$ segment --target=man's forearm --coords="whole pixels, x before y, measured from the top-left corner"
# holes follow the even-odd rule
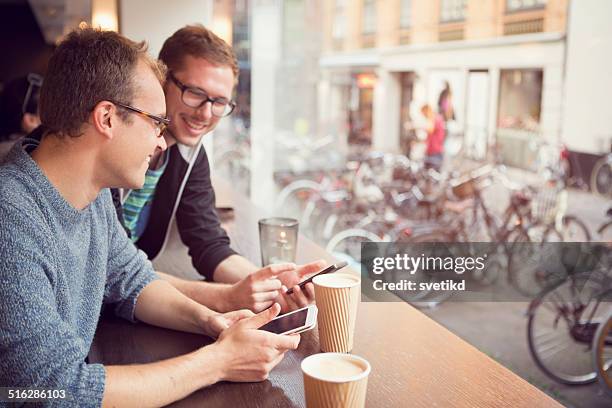
[[[219,312],[227,312],[235,309],[228,303],[230,297],[231,285],[227,284],[188,280],[180,278],[161,272],[156,273],[162,279],[170,283],[181,292],[188,297],[209,308]]]
[[[127,407],[152,407],[165,405],[183,398],[201,388],[219,381],[222,377],[222,363],[214,351],[215,344],[185,355],[166,360],[148,364],[124,366],[106,366],[106,381],[103,400],[103,407],[114,407],[118,406]]]
[[[168,282],[163,280],[157,280],[152,282],[143,289],[138,298],[135,309],[135,315],[137,319],[146,323],[161,327],[201,334],[211,334],[208,330],[207,319],[216,313],[186,296]]]
[[[259,269],[259,268],[242,256],[238,255],[231,255],[220,263],[214,271],[213,278],[215,282],[230,283],[235,283],[246,277]]]

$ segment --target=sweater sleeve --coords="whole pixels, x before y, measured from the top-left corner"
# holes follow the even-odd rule
[[[134,312],[138,296],[147,285],[158,278],[154,271],[151,263],[144,252],[136,248],[117,218],[109,190],[107,199],[105,203],[110,237],[109,252],[107,268],[107,275],[104,298],[104,303],[115,303],[115,314],[130,321],[135,321]]]
[[[105,382],[105,370],[101,364],[85,364],[85,359],[88,348],[75,331],[76,329],[61,318],[56,307],[52,281],[53,277],[50,266],[49,253],[45,251],[45,244],[50,238],[19,210],[5,205],[0,207],[0,219],[4,225],[0,229],[0,385],[7,387],[37,387],[49,389],[65,390],[66,400],[46,400],[44,405],[73,406],[101,406]]]
[[[207,280],[212,281],[215,269],[222,261],[236,252],[230,248],[230,240],[225,231],[220,225],[220,221],[215,209],[215,195],[210,176],[210,168],[205,149],[201,148],[199,155],[185,186],[177,212],[177,224],[181,239],[188,246],[193,265],[201,275],[205,276]]]

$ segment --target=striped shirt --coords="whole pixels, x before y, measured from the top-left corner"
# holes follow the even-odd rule
[[[164,153],[163,163],[159,168],[154,170],[150,169],[147,170],[143,187],[140,189],[132,190],[128,193],[128,197],[123,204],[124,218],[124,225],[130,232],[132,241],[136,242],[144,231],[148,222],[151,206],[157,184],[167,166],[169,154]]]

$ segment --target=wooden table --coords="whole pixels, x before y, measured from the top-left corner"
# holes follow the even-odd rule
[[[478,350],[406,303],[384,303],[362,302],[359,309],[354,353],[367,359],[373,365],[368,384],[367,407],[560,407],[558,403]],[[200,390],[172,406],[239,407],[301,407],[305,405],[300,361],[307,356],[319,352],[317,330],[303,334],[299,349],[288,353],[283,361],[272,371],[269,380],[258,383],[220,383]],[[123,364],[152,362],[190,352],[211,342],[206,337],[157,328],[143,324],[134,325],[113,317],[106,317],[100,322],[90,355],[90,361],[108,364]],[[218,205],[232,205],[235,209],[235,219],[224,224],[236,249],[256,263],[259,259],[257,220],[266,214],[255,208],[246,198],[235,193],[218,179],[215,184]],[[189,276],[194,273],[184,248],[173,244],[166,249],[163,259],[156,260],[156,269]],[[321,258],[331,261],[332,257],[313,243],[301,237],[298,252],[298,262],[306,262]]]

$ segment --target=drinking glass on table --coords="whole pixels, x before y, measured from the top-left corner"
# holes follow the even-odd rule
[[[298,231],[298,220],[290,218],[274,217],[259,220],[259,230],[262,267],[274,263],[295,262],[297,245]]]

